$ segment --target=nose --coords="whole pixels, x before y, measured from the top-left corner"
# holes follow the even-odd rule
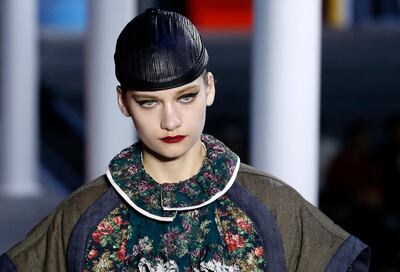
[[[179,113],[177,109],[172,105],[168,104],[169,105],[165,105],[162,114],[163,115],[161,119],[161,128],[170,131],[172,131],[181,126],[182,121]]]

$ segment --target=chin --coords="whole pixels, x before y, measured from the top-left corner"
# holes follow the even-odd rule
[[[155,157],[156,157],[161,161],[166,161],[164,162],[172,161],[182,156],[182,154],[180,153],[153,153]]]
[[[184,154],[185,153],[180,150],[175,150],[178,149],[178,148],[171,146],[171,148],[165,147],[158,147],[154,148],[145,146],[145,150],[153,156],[157,158],[162,161],[170,161],[175,159],[178,158]]]

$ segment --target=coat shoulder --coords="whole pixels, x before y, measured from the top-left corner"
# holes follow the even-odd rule
[[[241,164],[238,175],[238,180],[240,184],[264,203],[271,211],[275,216],[281,218],[286,216],[290,216],[290,213],[300,213],[315,220],[315,224],[319,224],[334,235],[341,239],[345,239],[349,236],[347,233],[336,225],[317,208],[302,197],[296,190],[286,183],[278,178],[272,175],[245,164]]]
[[[337,225],[316,207],[303,198],[297,191],[283,181],[276,177],[245,164],[241,164],[237,178],[237,182],[253,195],[265,204],[267,208],[272,214],[278,226],[283,245],[286,262],[287,267],[289,271],[304,271],[301,269],[307,267],[308,271],[322,271],[339,262],[341,265],[349,267],[360,259],[369,254],[367,246]],[[348,260],[344,261],[338,261],[345,251],[350,247],[354,249],[352,252],[347,252]]]
[[[69,240],[72,230],[82,214],[102,195],[110,188],[110,186],[105,175],[103,175],[94,180],[83,185],[76,190],[59,204],[55,210],[32,229],[28,234],[25,239],[7,251],[6,254],[11,261],[15,264],[19,271],[24,271],[33,268],[43,271],[63,271],[66,266],[65,258]]]

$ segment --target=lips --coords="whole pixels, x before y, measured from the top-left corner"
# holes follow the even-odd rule
[[[166,143],[176,143],[182,141],[186,136],[181,135],[177,135],[175,136],[169,136],[162,138],[161,137],[161,141],[165,142]]]

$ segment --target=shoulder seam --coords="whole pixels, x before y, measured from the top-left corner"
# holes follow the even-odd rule
[[[332,230],[321,220],[316,215],[310,207],[310,204],[317,209],[319,209],[305,199],[297,190],[290,185],[278,178],[274,176],[264,172],[258,170],[248,165],[242,164],[246,167],[250,167],[250,169],[241,169],[240,168],[239,172],[253,176],[262,177],[278,183],[284,187],[297,197],[298,197],[300,201],[300,205],[293,205],[299,208],[304,207],[311,217],[323,228],[334,236],[341,240],[345,240],[350,234],[345,231],[339,226],[338,227],[344,231],[348,235],[343,237],[337,232]],[[322,214],[328,218],[334,225],[338,225],[333,221],[321,211],[319,210]],[[266,205],[268,204],[260,199],[257,195],[253,193],[253,195],[262,201]],[[251,169],[255,169],[252,171]],[[288,204],[290,203],[285,203]]]
[[[255,176],[261,176],[281,183],[286,184],[286,183],[282,181],[282,180],[277,177],[270,174],[256,169],[251,166],[247,165],[248,164],[241,163],[241,165],[254,169],[253,171],[251,170],[243,169],[243,167],[240,168],[239,171],[240,172]]]

